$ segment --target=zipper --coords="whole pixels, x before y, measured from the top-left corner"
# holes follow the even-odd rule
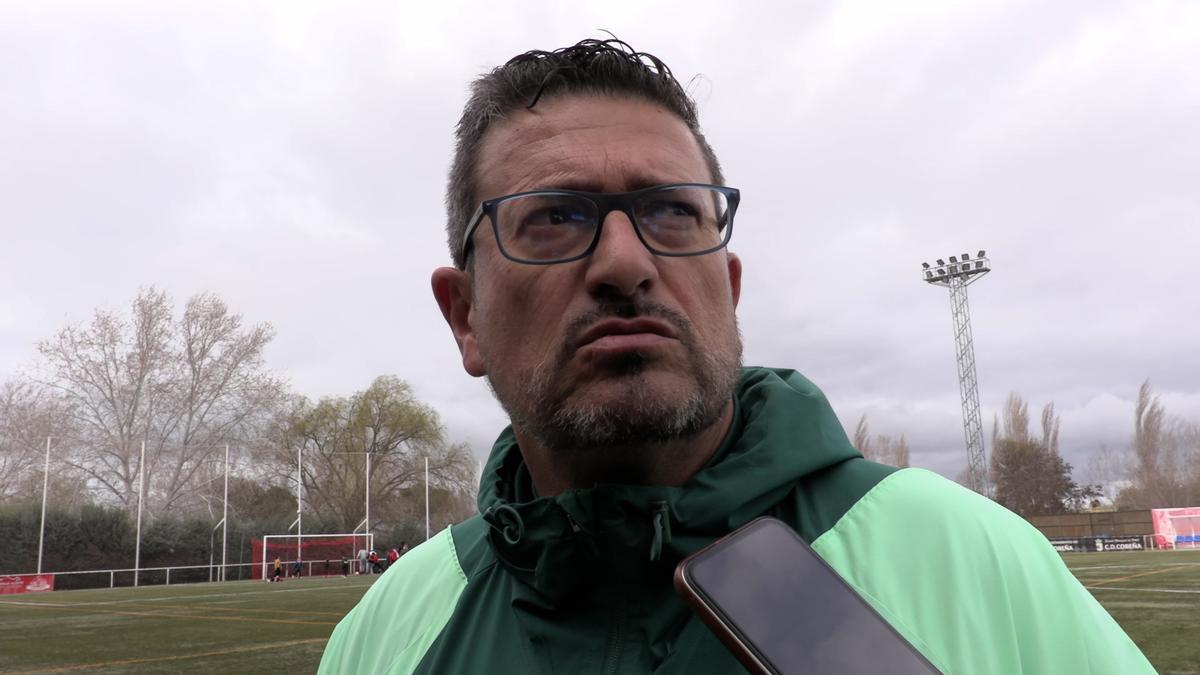
[[[614,619],[610,626],[604,663],[603,675],[616,675],[619,671],[625,638],[626,621],[625,610],[626,601],[624,596],[616,609]]]

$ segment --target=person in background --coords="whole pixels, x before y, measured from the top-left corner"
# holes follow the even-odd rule
[[[274,561],[273,566],[273,571],[271,581],[277,582],[281,580],[284,573],[284,568],[281,559],[277,556]]]

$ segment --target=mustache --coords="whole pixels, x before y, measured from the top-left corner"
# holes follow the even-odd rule
[[[599,321],[609,318],[632,319],[646,317],[659,319],[671,324],[675,330],[677,338],[686,346],[693,344],[693,333],[690,322],[681,312],[661,304],[644,300],[621,300],[619,301],[604,301],[594,309],[584,313],[571,321],[565,331],[563,345],[563,357],[569,357],[583,332]]]

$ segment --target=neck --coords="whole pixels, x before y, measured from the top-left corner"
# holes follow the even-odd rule
[[[734,406],[731,400],[726,406],[716,422],[696,434],[664,443],[629,445],[576,452],[569,448],[548,448],[538,443],[535,439],[515,428],[514,433],[538,493],[543,496],[553,496],[570,489],[588,488],[600,483],[643,485],[676,486],[684,484],[708,461],[723,441],[732,423]]]

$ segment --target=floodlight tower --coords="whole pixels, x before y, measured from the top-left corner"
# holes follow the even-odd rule
[[[981,494],[990,495],[986,453],[983,437],[975,359],[968,303],[967,286],[976,281],[990,271],[990,261],[981,249],[974,260],[965,253],[961,254],[961,262],[956,256],[950,256],[949,263],[937,258],[936,265],[922,262],[924,279],[931,284],[949,288],[956,351],[965,440],[968,457],[968,473],[969,487]]]

